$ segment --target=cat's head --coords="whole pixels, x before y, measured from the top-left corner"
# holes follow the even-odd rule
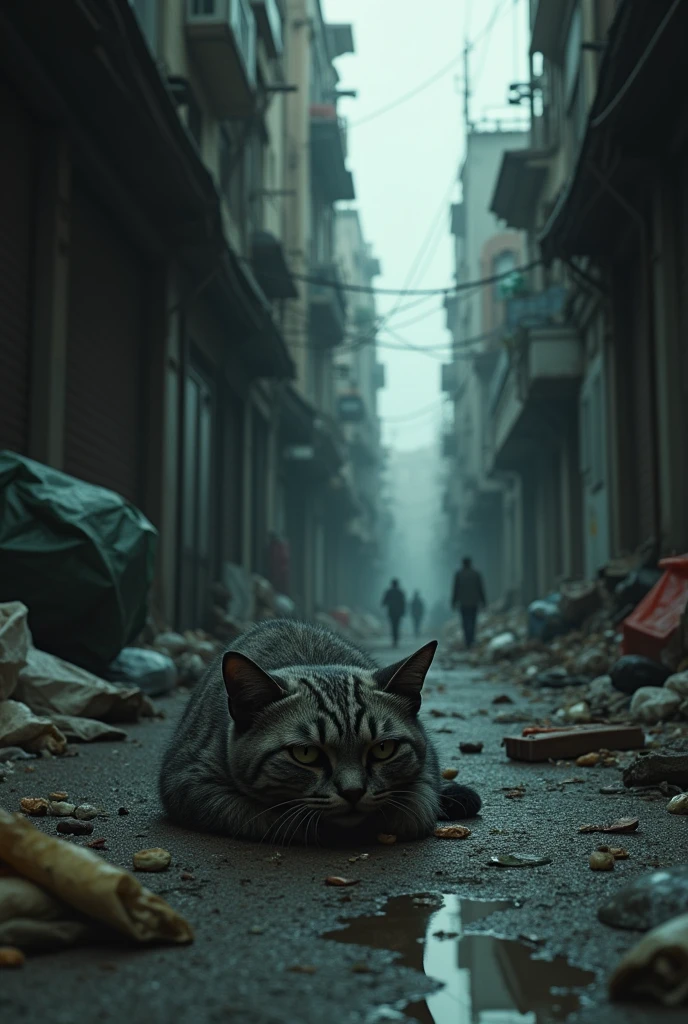
[[[310,809],[330,825],[351,829],[373,814],[383,819],[408,803],[409,790],[425,770],[427,739],[417,719],[424,681],[438,645],[434,640],[406,659],[385,668],[371,670],[347,666],[301,666],[267,672],[240,652],[225,653],[222,666],[234,734],[229,750],[234,783],[254,799],[271,807],[283,806],[286,820],[289,809],[302,808],[304,822]]]

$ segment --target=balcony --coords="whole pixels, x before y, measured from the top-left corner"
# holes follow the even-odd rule
[[[251,5],[254,11],[259,35],[263,42],[270,57],[277,58],[281,56],[284,49],[283,26],[283,19],[281,10],[277,0],[251,0]]]
[[[186,13],[186,39],[192,57],[205,86],[217,117],[221,119],[249,115],[254,107],[256,77],[256,20],[249,0],[187,0]]]
[[[312,280],[309,287],[310,333],[314,344],[324,348],[330,348],[339,345],[344,339],[346,324],[346,302],[338,269],[335,264],[318,265],[312,272]]]
[[[347,150],[345,121],[338,117],[334,105],[328,104],[311,105],[310,114],[311,167],[313,176],[319,185],[319,189],[328,201],[353,200],[355,196],[352,173],[346,167]]]
[[[533,453],[549,443],[555,444],[570,417],[575,414],[578,392],[583,371],[583,354],[580,340],[574,328],[567,326],[551,325],[521,332],[517,349],[509,362],[506,356],[497,368],[490,389],[493,443],[492,447],[493,469],[509,471],[518,470],[531,458]]]
[[[261,230],[253,232],[251,239],[251,261],[254,274],[265,294],[270,299],[284,299],[297,298],[299,293],[287,262],[281,241],[269,232]]]

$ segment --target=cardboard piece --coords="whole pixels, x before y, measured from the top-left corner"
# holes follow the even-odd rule
[[[508,757],[516,760],[536,762],[552,759],[568,759],[600,749],[617,750],[641,749],[644,745],[644,731],[640,726],[614,725],[591,725],[559,731],[538,733],[522,736],[506,736],[503,741]]]

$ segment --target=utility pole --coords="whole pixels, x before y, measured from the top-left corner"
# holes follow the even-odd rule
[[[465,133],[467,136],[470,128],[470,112],[469,108],[470,94],[469,69],[469,58],[471,45],[466,37],[463,54],[464,72],[464,101],[463,108]]]

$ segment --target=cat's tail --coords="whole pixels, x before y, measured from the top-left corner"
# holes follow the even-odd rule
[[[452,782],[447,782],[442,785],[440,797],[440,816],[442,820],[453,821],[474,817],[480,811],[482,803],[479,795],[471,788]]]

